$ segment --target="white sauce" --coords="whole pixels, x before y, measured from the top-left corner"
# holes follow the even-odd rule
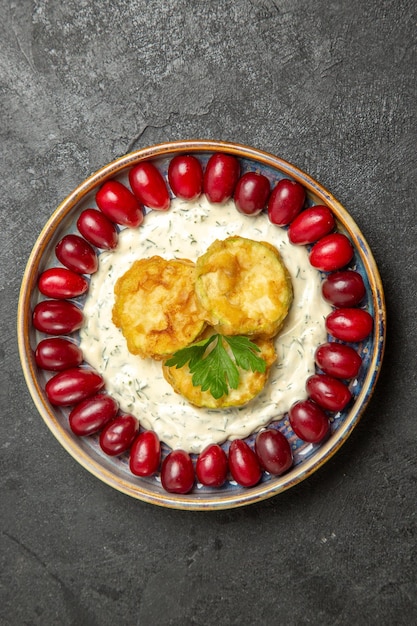
[[[174,199],[168,212],[152,211],[146,215],[143,224],[135,229],[125,229],[119,235],[119,244],[115,250],[102,253],[98,270],[92,277],[89,292],[84,309],[86,323],[81,330],[81,346],[85,359],[103,375],[107,390],[119,403],[122,410],[135,415],[143,427],[155,430],[161,440],[173,448],[181,448],[191,452],[199,452],[209,443],[221,443],[228,439],[243,438],[274,420],[281,418],[295,401],[306,397],[305,380],[315,371],[314,354],[316,347],[326,339],[324,320],[332,308],[321,297],[321,281],[319,273],[310,265],[306,248],[290,244],[286,231],[270,223],[266,213],[248,217],[238,213],[232,200],[223,205],[211,205],[203,195],[198,201],[190,202]],[[194,260],[203,253],[215,239],[224,239],[232,235],[238,235],[259,241],[268,241],[279,250],[291,276],[294,292],[294,300],[283,330],[275,340],[278,357],[263,391],[245,407],[216,410],[198,409],[174,392],[163,376],[160,363],[151,359],[142,359],[129,353],[122,333],[112,322],[115,282],[137,259],[158,255],[166,259],[183,258]]]

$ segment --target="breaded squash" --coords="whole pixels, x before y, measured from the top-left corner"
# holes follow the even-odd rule
[[[256,354],[266,362],[266,369],[263,373],[246,370],[238,367],[239,375],[239,384],[237,389],[229,389],[229,393],[217,399],[213,397],[209,391],[202,391],[200,386],[194,386],[192,382],[192,375],[187,364],[180,368],[174,366],[168,367],[163,363],[162,369],[165,378],[169,384],[173,387],[174,391],[181,395],[192,404],[200,408],[219,409],[242,406],[246,404],[260,393],[264,387],[268,378],[270,368],[277,358],[273,340],[269,339],[257,339],[253,341],[259,346],[260,352]],[[203,335],[206,336],[214,331],[208,327]],[[230,354],[230,349],[226,348]]]
[[[149,357],[159,360],[188,345],[201,333],[205,326],[203,311],[195,294],[195,266],[192,261],[185,259],[166,260],[158,256],[136,261],[125,274],[118,279],[115,285],[115,302],[112,313],[113,323],[120,328],[126,340],[129,351],[144,358]]]
[[[272,337],[278,332],[288,313],[293,297],[292,285],[289,274],[277,249],[269,243],[255,241],[234,235],[224,240],[216,240],[196,262],[196,294],[205,311],[206,321],[219,332],[226,335],[242,335]]]

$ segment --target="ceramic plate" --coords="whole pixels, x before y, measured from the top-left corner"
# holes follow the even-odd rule
[[[324,464],[344,443],[358,422],[373,392],[382,362],[385,337],[385,311],[383,291],[378,271],[368,244],[349,214],[329,192],[309,176],[291,164],[275,156],[246,146],[224,142],[195,140],[166,143],[133,152],[108,164],[81,183],[56,209],[42,231],[31,253],[22,282],[18,313],[18,334],[20,355],[24,374],[37,409],[51,431],[61,444],[81,465],[98,478],[119,491],[146,502],[166,507],[193,510],[224,509],[246,505],[278,494],[304,480]],[[106,180],[117,178],[125,181],[130,168],[143,160],[151,160],[166,177],[169,161],[177,154],[193,154],[199,158],[204,166],[211,154],[217,152],[229,153],[240,160],[241,172],[256,171],[268,177],[272,187],[282,178],[290,178],[302,184],[306,188],[308,205],[328,205],[337,220],[337,230],[349,237],[355,249],[354,258],[348,267],[360,273],[366,286],[366,296],[360,306],[371,314],[374,322],[372,334],[354,346],[364,361],[356,379],[348,381],[353,400],[344,411],[331,415],[331,434],[323,443],[309,444],[296,437],[286,415],[278,422],[278,426],[288,439],[293,450],[294,466],[281,476],[272,476],[265,472],[257,486],[245,488],[230,479],[220,488],[207,488],[197,483],[190,493],[183,495],[168,493],[162,488],[159,474],[145,478],[136,477],[129,470],[128,453],[115,457],[106,456],[100,448],[97,435],[78,437],[73,434],[69,426],[68,417],[70,408],[52,407],[45,394],[45,385],[52,373],[38,368],[34,358],[34,350],[41,339],[47,336],[37,331],[32,324],[32,312],[37,303],[44,299],[37,287],[38,276],[47,268],[60,265],[55,256],[55,247],[65,234],[78,233],[76,223],[81,212],[88,207],[95,207],[95,193]],[[76,299],[77,305],[82,308],[85,300],[85,296]],[[71,337],[79,342],[78,332],[74,332]],[[246,440],[253,447],[253,435]],[[169,451],[164,445],[164,455]]]

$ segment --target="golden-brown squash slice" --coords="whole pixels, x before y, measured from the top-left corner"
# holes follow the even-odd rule
[[[115,302],[112,314],[113,323],[120,328],[126,339],[129,351],[144,358],[149,357],[161,359],[184,347],[195,340],[205,327],[203,312],[195,293],[195,266],[193,262],[185,259],[166,260],[158,256],[135,261],[128,271],[117,280],[115,287]]]
[[[265,361],[266,367],[264,372],[260,372],[238,368],[239,374],[239,386],[235,389],[229,389],[228,393],[217,399],[213,397],[210,391],[202,391],[200,386],[194,386],[192,382],[192,375],[187,364],[180,368],[174,366],[170,367],[163,364],[163,373],[165,378],[175,391],[195,406],[213,409],[219,409],[242,406],[246,404],[258,395],[264,387],[268,378],[270,368],[277,358],[273,340],[257,338],[252,341],[261,349],[257,355]],[[213,329],[207,328],[203,334],[204,338],[213,333]],[[226,347],[230,355],[230,349]]]
[[[290,277],[278,251],[270,244],[236,236],[221,240],[216,240],[196,262],[196,292],[199,300],[206,313],[206,321],[222,333],[228,335],[242,335],[272,337],[278,332],[289,311],[293,295]]]

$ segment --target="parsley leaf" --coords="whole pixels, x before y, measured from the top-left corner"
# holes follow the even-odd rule
[[[175,352],[165,363],[168,367],[176,366],[178,368],[182,367],[188,362],[190,362],[189,366],[192,366],[202,358],[209,344],[216,339],[216,334],[208,338],[190,345]]]
[[[214,334],[207,339],[197,342],[175,352],[164,364],[170,367],[182,368],[187,362],[192,376],[192,385],[201,387],[202,391],[209,391],[214,398],[218,399],[229,392],[229,388],[236,389],[239,384],[239,368],[263,373],[266,369],[266,362],[255,353],[260,352],[260,348],[246,337],[242,336],[223,336],[219,334]],[[231,348],[233,359],[226,348],[226,344]]]
[[[262,351],[259,346],[254,343],[246,336],[224,336],[224,338],[227,342],[232,350],[236,363],[241,369],[256,371],[262,373],[266,372],[266,361],[254,353]]]
[[[201,386],[202,391],[210,390],[213,397],[217,399],[228,393],[228,387],[236,389],[239,383],[239,373],[237,368],[230,357],[225,348],[220,335],[218,335],[215,347],[204,358],[188,366],[192,375],[192,382],[194,386]]]

